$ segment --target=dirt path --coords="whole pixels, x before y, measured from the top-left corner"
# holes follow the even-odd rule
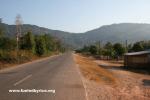
[[[82,56],[76,55],[75,54],[76,61],[79,66],[80,69],[83,76],[83,80],[85,85],[86,85],[86,88],[89,100],[150,100],[150,85],[149,83],[150,79],[150,75],[146,75],[137,73],[135,73],[121,69],[118,67],[122,64],[121,63],[117,63],[110,61],[103,61],[90,59]]]

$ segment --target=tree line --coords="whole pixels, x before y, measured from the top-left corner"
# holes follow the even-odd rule
[[[47,34],[35,35],[31,32],[33,31],[28,31],[19,37],[18,48],[19,49],[17,52],[17,43],[16,36],[12,37],[10,37],[6,36],[5,31],[5,27],[1,22],[0,25],[0,62],[10,62],[12,61],[17,62],[17,59],[21,60],[19,61],[21,62],[32,59],[32,57],[40,56],[38,57],[44,56],[51,55],[49,54],[63,52],[65,51],[65,48],[62,46],[61,41],[56,38],[52,37],[51,35]]]
[[[107,42],[106,44],[102,46],[100,42],[96,42],[95,44],[91,45],[85,46],[82,48],[76,50],[77,54],[78,53],[88,54],[101,57],[102,56],[107,58],[108,59],[115,59],[122,58],[125,53],[130,52],[135,52],[147,50],[150,50],[150,41],[138,41],[140,42],[136,42],[132,44],[124,45],[120,43],[116,43],[112,44],[111,42]]]
[[[45,54],[48,54],[55,51],[55,52],[59,52],[63,50],[62,49],[61,42],[57,39],[53,37],[48,34],[38,35],[32,35],[34,34],[30,31],[28,32],[24,35],[21,37],[19,46],[21,50],[27,50],[33,53],[34,54],[39,55],[37,56],[41,56]]]

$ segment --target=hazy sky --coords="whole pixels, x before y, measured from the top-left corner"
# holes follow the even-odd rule
[[[3,22],[10,24],[14,24],[16,15],[19,14],[21,15],[23,20],[25,24],[32,24],[48,28],[72,32],[83,32],[96,28],[100,27],[100,26],[109,24],[126,22],[135,23],[150,23],[150,0],[0,0],[0,17],[3,18]]]

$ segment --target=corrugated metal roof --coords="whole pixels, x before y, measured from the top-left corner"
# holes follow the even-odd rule
[[[150,51],[142,51],[138,52],[134,52],[130,53],[125,53],[125,55],[130,55],[128,56],[133,55],[139,55],[146,54],[150,54]]]

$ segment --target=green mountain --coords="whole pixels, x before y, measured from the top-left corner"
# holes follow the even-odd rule
[[[122,24],[118,24],[106,25],[101,27],[84,33],[72,33],[56,30],[52,30],[47,28],[39,27],[40,26],[26,24],[22,25],[22,32],[23,34],[29,30],[33,32],[35,34],[41,34],[43,33],[50,34],[55,37],[56,37],[61,40],[64,44],[77,48],[84,46],[84,45],[91,44],[97,41],[102,41],[100,42],[105,43],[108,41],[115,43],[113,42],[120,42],[124,43],[127,39],[130,43],[133,42],[144,40],[150,40],[150,24],[145,24],[127,23],[120,23]],[[9,36],[15,36],[16,30],[16,29],[15,25],[9,25],[5,24],[5,31],[8,37]]]

